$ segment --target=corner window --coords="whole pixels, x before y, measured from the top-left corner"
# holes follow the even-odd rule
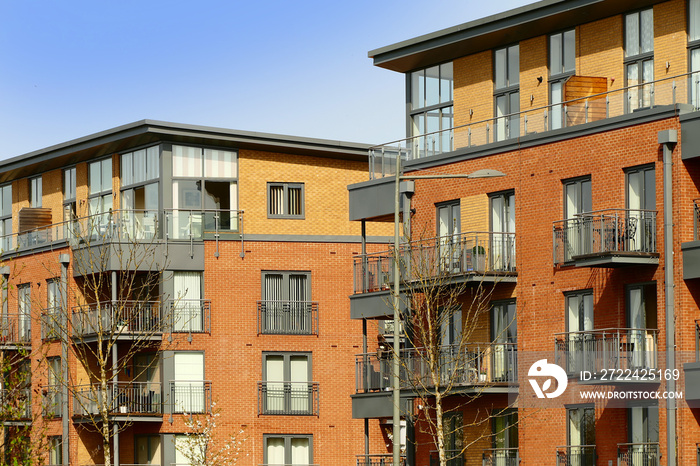
[[[43,189],[42,184],[42,177],[38,176],[30,179],[30,207],[35,208],[41,208],[42,206]]]
[[[571,30],[551,35],[549,39],[549,43],[550,103],[551,107],[549,119],[549,123],[550,129],[558,129],[565,126],[563,107],[561,103],[566,101],[565,90],[565,83],[571,76],[575,74],[575,30]]]
[[[451,129],[453,125],[453,65],[451,61],[443,64],[412,72],[409,76],[410,82],[410,103],[409,120],[411,127],[411,135],[414,139],[412,147],[413,153],[413,158],[417,158],[453,150],[453,133]]]
[[[302,415],[318,415],[318,387],[316,383],[311,382],[311,353],[263,353],[263,381],[259,386],[259,414]]]
[[[304,183],[268,183],[267,187],[268,193],[268,218],[304,218],[305,214],[304,209]]]
[[[494,103],[495,109],[494,140],[499,141],[519,136],[520,132],[519,123],[520,113],[519,98],[519,44],[503,48],[494,51]]]
[[[653,9],[647,9],[625,15],[625,51],[626,87],[631,87],[627,93],[626,105],[628,113],[640,108],[653,106],[652,95],[652,84],[649,84],[654,80],[653,29]]]
[[[313,464],[313,448],[312,450],[313,439],[311,435],[288,435],[266,434],[263,436],[264,458],[264,465],[308,465]]]

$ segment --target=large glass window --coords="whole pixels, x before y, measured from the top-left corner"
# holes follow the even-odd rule
[[[593,295],[592,290],[585,290],[568,293],[566,296],[566,304],[567,312],[566,321],[568,336],[566,343],[566,354],[568,354],[567,369],[567,373],[575,373],[581,370],[595,371],[595,343],[592,333],[594,320]]]
[[[192,236],[201,236],[203,231],[238,231],[237,153],[233,151],[175,145],[172,149],[173,153],[173,210],[170,237],[176,239],[188,239]]]
[[[453,125],[453,66],[450,62],[413,72],[410,75],[410,108],[409,115],[413,140],[412,149],[414,158],[446,152],[453,150],[453,133],[451,129]]]
[[[269,465],[309,465],[313,464],[312,436],[308,435],[269,435],[265,434],[263,438],[264,448],[264,464]]]
[[[517,364],[516,352],[517,350],[517,317],[516,304],[515,300],[507,300],[509,301],[494,302],[492,306],[491,321],[491,333],[493,344],[493,359],[491,371],[492,381],[514,381],[516,376]]]
[[[495,271],[510,271],[515,270],[515,205],[514,192],[510,192],[494,194],[490,196],[491,210],[490,208],[491,234],[490,256],[491,269]]]
[[[625,239],[627,243],[626,247],[628,251],[650,252],[656,252],[656,201],[655,178],[655,168],[653,164],[640,167],[636,167],[626,170],[627,186],[627,204],[628,214],[625,227],[626,234]]]
[[[568,78],[575,73],[575,30],[571,30],[551,35],[549,41],[549,62],[550,84],[550,103],[551,107],[549,119],[549,123],[550,129],[557,129],[565,126],[563,106],[559,104],[565,101],[564,86]]]
[[[311,382],[311,353],[263,353],[263,379],[261,396],[263,404],[261,408],[262,414],[274,414],[301,415],[312,414],[314,405],[313,397],[314,393]]]
[[[310,272],[285,272],[271,271],[262,273],[262,300],[260,304],[260,317],[261,329],[263,333],[282,334],[311,334],[313,330],[312,320],[314,317],[312,311],[310,276]]]
[[[121,179],[122,183],[121,200],[122,209],[128,212],[123,212],[124,232],[134,239],[152,239],[155,235],[158,224],[159,197],[160,193],[158,181],[159,177],[159,146],[155,146],[121,155]]]
[[[566,464],[581,466],[595,466],[596,462],[595,447],[595,411],[593,406],[578,406],[574,407],[567,407],[567,438],[568,436],[567,460]]]
[[[105,227],[112,221],[111,214],[113,205],[112,200],[112,162],[111,158],[101,160],[90,163],[88,167],[89,185],[89,215],[92,217],[89,226],[91,235],[103,235],[108,233]]]
[[[627,111],[631,112],[640,108],[650,107],[653,103],[652,98],[653,92],[651,83],[654,79],[654,62],[653,45],[654,41],[653,30],[653,9],[650,8],[625,15],[625,52],[626,86],[629,87],[627,95]]]
[[[519,136],[520,101],[519,92],[519,44],[496,50],[494,54],[494,101],[496,118],[495,122],[494,135],[495,140],[499,141]]]

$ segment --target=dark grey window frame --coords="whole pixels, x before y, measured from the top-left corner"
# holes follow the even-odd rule
[[[0,185],[0,224],[2,228],[0,232],[0,237],[4,237],[2,242],[1,249],[7,252],[10,248],[12,243],[10,240],[9,235],[13,235],[13,230],[12,207],[13,203],[12,196],[12,183],[8,183]],[[10,205],[7,213],[3,207],[6,203]],[[9,202],[4,199],[6,193],[9,193]],[[9,220],[9,232],[7,227]]]
[[[628,76],[628,67],[635,64],[638,66],[637,75],[637,101],[633,107],[630,107],[630,103],[628,97],[630,90],[629,88],[625,93],[624,105],[626,114],[638,109],[648,108],[654,105],[653,92],[653,87],[650,93],[650,100],[649,105],[644,105],[643,97],[645,80],[643,82],[644,62],[652,61],[652,74],[654,71],[654,43],[653,26],[654,22],[653,11],[653,7],[649,7],[629,12],[623,15],[623,36],[624,58],[623,64],[624,68],[624,77],[625,87],[629,87]],[[633,14],[638,14],[638,29],[639,33],[637,37],[639,53],[632,55],[628,55],[629,44],[627,42],[627,18]],[[652,50],[647,52],[642,52],[642,11],[652,11]],[[653,86],[653,84],[645,84],[648,86]],[[655,81],[653,75],[651,81]]]
[[[263,351],[262,356],[262,380],[266,382],[268,381],[267,376],[267,371],[266,362],[268,356],[283,356],[284,372],[284,380],[279,382],[291,381],[291,373],[290,360],[291,356],[306,356],[308,363],[308,375],[307,373],[308,382],[312,381],[313,364],[311,351]],[[279,381],[271,381],[275,383]]]
[[[498,124],[505,124],[504,135],[502,141],[520,136],[520,83],[519,79],[520,69],[520,56],[519,43],[495,49],[493,52],[493,115],[494,119],[493,136],[493,141],[499,141],[498,134]],[[504,75],[505,86],[498,87],[498,73],[496,56],[499,51],[505,51],[505,64]],[[518,68],[517,73],[518,79],[516,83],[511,83],[509,79],[511,72],[510,68],[514,65],[509,59],[511,49],[517,48],[518,62]],[[498,117],[498,99],[505,96],[506,102],[506,111],[503,115],[508,115],[516,113],[516,115],[508,117],[509,116]],[[512,108],[511,101],[511,97],[517,94],[518,106],[516,111]],[[513,128],[513,122],[517,123],[517,128]],[[517,129],[516,134],[512,134],[514,129]],[[498,122],[502,119],[503,123]]]
[[[268,465],[267,444],[269,438],[284,438],[285,442],[285,464],[291,464],[291,440],[294,438],[305,438],[309,440],[309,464],[313,464],[313,434],[263,434],[263,464]]]
[[[567,445],[571,445],[571,436],[569,418],[569,413],[570,411],[582,409],[583,410],[592,410],[593,414],[593,437],[595,437],[595,405],[588,403],[583,403],[581,404],[577,404],[565,405],[566,413],[566,425]],[[595,445],[595,440],[593,443],[587,445]]]
[[[289,287],[288,289],[289,282],[290,275],[303,275],[307,277],[306,290],[307,297],[311,298],[311,271],[272,270],[263,270],[261,273],[261,297],[264,298],[266,291],[265,279],[267,275],[282,275],[283,283],[283,294],[282,301],[289,300]]]
[[[29,178],[29,198],[31,208],[41,208],[43,205],[43,182],[42,175],[40,175]]]
[[[517,343],[517,299],[513,298],[508,299],[491,301],[490,306],[490,337],[492,342],[496,342],[496,340],[500,336],[496,334],[494,320],[497,307],[508,306],[512,305],[515,306],[514,311],[514,318],[510,321],[506,323],[505,334],[504,332],[505,340],[501,343]],[[509,341],[512,339],[507,335],[510,333],[514,335],[513,341]],[[514,331],[509,331],[511,326],[514,326]]]
[[[595,300],[594,291],[592,288],[588,288],[584,289],[576,290],[564,292],[565,304],[565,324],[568,334],[569,324],[569,299],[573,297],[578,297],[582,298],[586,296],[592,296]],[[583,315],[579,314],[579,327],[581,326],[585,313]],[[593,301],[593,314],[595,318],[595,302],[595,301]],[[594,320],[594,328],[595,326],[595,319]]]
[[[274,219],[305,219],[305,183],[293,182],[267,182],[267,218]],[[299,188],[301,193],[301,214],[297,214],[293,215],[288,213],[289,188]],[[273,214],[271,211],[271,187],[283,187],[283,200],[282,204],[283,212],[282,214]]]
[[[76,175],[77,173],[76,166],[68,167],[63,169],[63,221],[69,221],[77,219],[77,194],[76,196],[77,184]],[[66,212],[68,207],[70,214],[67,219]]]
[[[114,176],[114,169],[112,157],[110,156],[103,158],[88,163],[88,177],[87,181],[88,189],[88,196],[87,200],[88,206],[88,215],[91,216],[96,214],[99,212],[92,212],[90,208],[91,201],[95,199],[103,199],[109,196],[111,205],[110,210],[113,210],[114,206],[113,191],[113,184],[111,181],[108,190],[103,185],[100,191],[92,193],[91,180],[91,171],[98,163],[100,168],[100,180],[102,180],[103,175],[102,173],[104,161],[109,161],[110,171],[111,175],[109,180],[113,180]],[[109,220],[106,218],[98,220],[95,220],[94,223],[98,223]],[[106,214],[109,212],[101,212],[100,213]]]
[[[688,50],[688,54],[687,58],[688,62],[688,72],[693,73],[692,60],[692,56],[694,51],[700,52],[700,24],[695,25],[699,34],[697,39],[692,40],[690,34],[692,27],[691,3],[694,1],[690,0],[688,2],[687,16],[688,20],[687,28],[688,32],[688,42],[687,46]],[[696,108],[700,107],[700,55],[698,58],[698,69],[695,73],[688,76],[688,84],[690,91],[688,94],[688,103],[692,104],[694,99],[696,103]],[[700,9],[700,0],[695,0],[697,4],[697,8]]]
[[[413,145],[419,151],[426,151],[430,153],[440,153],[452,151],[454,147],[451,130],[449,136],[449,143],[443,136],[446,131],[454,127],[454,61],[447,61],[425,68],[414,70],[406,74],[407,84],[407,134],[416,139]],[[438,75],[437,104],[426,105],[428,91],[425,76],[426,70],[438,67]],[[442,85],[443,81],[442,74],[442,66],[450,64],[452,70],[450,82],[449,99],[441,101],[443,93]],[[439,132],[430,144],[427,138],[423,137],[428,131],[428,114],[437,114]],[[419,73],[423,73],[423,102],[413,102],[413,81]],[[414,122],[418,116],[423,119],[422,131],[416,131]],[[445,118],[449,118],[449,125],[443,124]]]
[[[576,71],[575,61],[576,59],[576,37],[575,28],[548,35],[548,70],[549,74],[548,87],[549,104],[552,105],[553,97],[553,86],[561,82],[562,88],[562,102],[565,102],[564,85],[569,78],[575,75]],[[561,50],[561,54],[560,58],[562,66],[561,70],[552,71],[552,57],[553,53],[552,46],[552,38],[556,36],[560,36]],[[574,67],[570,70],[565,70],[566,57],[565,36],[569,33],[574,33],[573,42],[574,40],[573,61]],[[553,120],[553,106],[548,110],[549,120],[549,129],[556,129]],[[562,104],[561,109],[561,120],[559,128],[567,127],[565,119],[566,115]]]
[[[563,193],[562,197],[563,201],[563,211],[564,219],[573,218],[571,213],[567,212],[567,205],[566,200],[567,192],[567,186],[572,185],[578,185],[577,189],[580,195],[580,198],[583,199],[583,187],[582,183],[586,181],[590,183],[591,188],[590,193],[591,193],[590,202],[591,206],[591,210],[593,209],[592,204],[592,178],[590,174],[577,177],[562,180],[562,185]],[[589,210],[584,210],[581,212],[586,212]]]

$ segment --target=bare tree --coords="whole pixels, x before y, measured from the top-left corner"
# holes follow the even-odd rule
[[[410,389],[415,396],[414,407],[419,408],[420,428],[431,437],[441,466],[447,465],[479,440],[492,435],[491,419],[506,412],[502,409],[481,410],[482,416],[458,422],[449,422],[451,414],[463,411],[466,405],[474,404],[489,388],[497,384],[509,384],[517,381],[516,345],[508,337],[509,321],[494,333],[489,331],[489,319],[493,294],[497,283],[513,269],[509,235],[497,233],[473,233],[445,237],[410,241],[401,248],[398,257],[405,310],[401,315],[405,348],[394,345],[394,351],[398,351],[401,364],[399,377],[403,388]],[[463,431],[467,427],[477,432],[470,440],[465,439]],[[468,396],[454,397],[459,393],[467,393]],[[458,439],[452,443],[447,439]]]

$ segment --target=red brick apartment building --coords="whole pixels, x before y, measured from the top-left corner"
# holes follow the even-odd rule
[[[215,435],[221,440],[233,433],[240,442],[238,464],[353,464],[362,447],[362,421],[352,419],[350,395],[354,393],[353,355],[362,351],[361,322],[350,319],[348,296],[353,291],[352,257],[373,246],[362,242],[361,225],[349,221],[346,186],[367,178],[368,145],[175,124],[144,120],[3,161],[0,166],[3,296],[2,316],[4,460],[36,464],[92,465],[105,463],[105,448],[98,430],[107,426],[111,464],[191,464],[180,450],[189,419],[202,419],[213,411],[219,413]],[[373,233],[391,234],[385,224]]]
[[[448,400],[446,448],[451,451],[449,465],[597,465],[700,465],[700,359],[697,355],[700,332],[700,112],[700,1],[547,0],[368,52],[375,65],[406,75],[406,139],[370,149],[370,180],[349,186],[351,220],[393,222],[396,155],[401,154],[404,175],[470,174],[482,169],[498,170],[506,176],[483,179],[415,179],[400,186],[404,222],[410,217],[413,240],[401,248],[433,248],[435,257],[444,255],[453,281],[493,286],[490,310],[473,335],[478,349],[463,352],[462,373]],[[364,465],[380,464],[387,452],[386,424],[391,417],[390,367],[374,349],[394,342],[367,330],[366,352],[356,357],[358,377],[352,416],[365,419],[365,456],[357,461]],[[393,281],[390,251],[355,258],[356,287],[351,299],[351,316],[373,325],[393,316],[385,283]],[[410,386],[402,386],[402,422],[406,427],[405,463],[420,466],[436,464],[435,447]],[[569,376],[565,393],[556,399],[540,400],[528,378],[531,365],[542,358],[560,366]],[[455,357],[449,340],[466,329],[458,318],[451,328],[442,327],[442,351]],[[413,367],[408,360],[421,349],[400,346],[402,367]],[[682,399],[652,399],[649,392],[682,391]],[[586,391],[618,393],[618,399],[585,399]],[[469,364],[487,366],[483,375]]]

